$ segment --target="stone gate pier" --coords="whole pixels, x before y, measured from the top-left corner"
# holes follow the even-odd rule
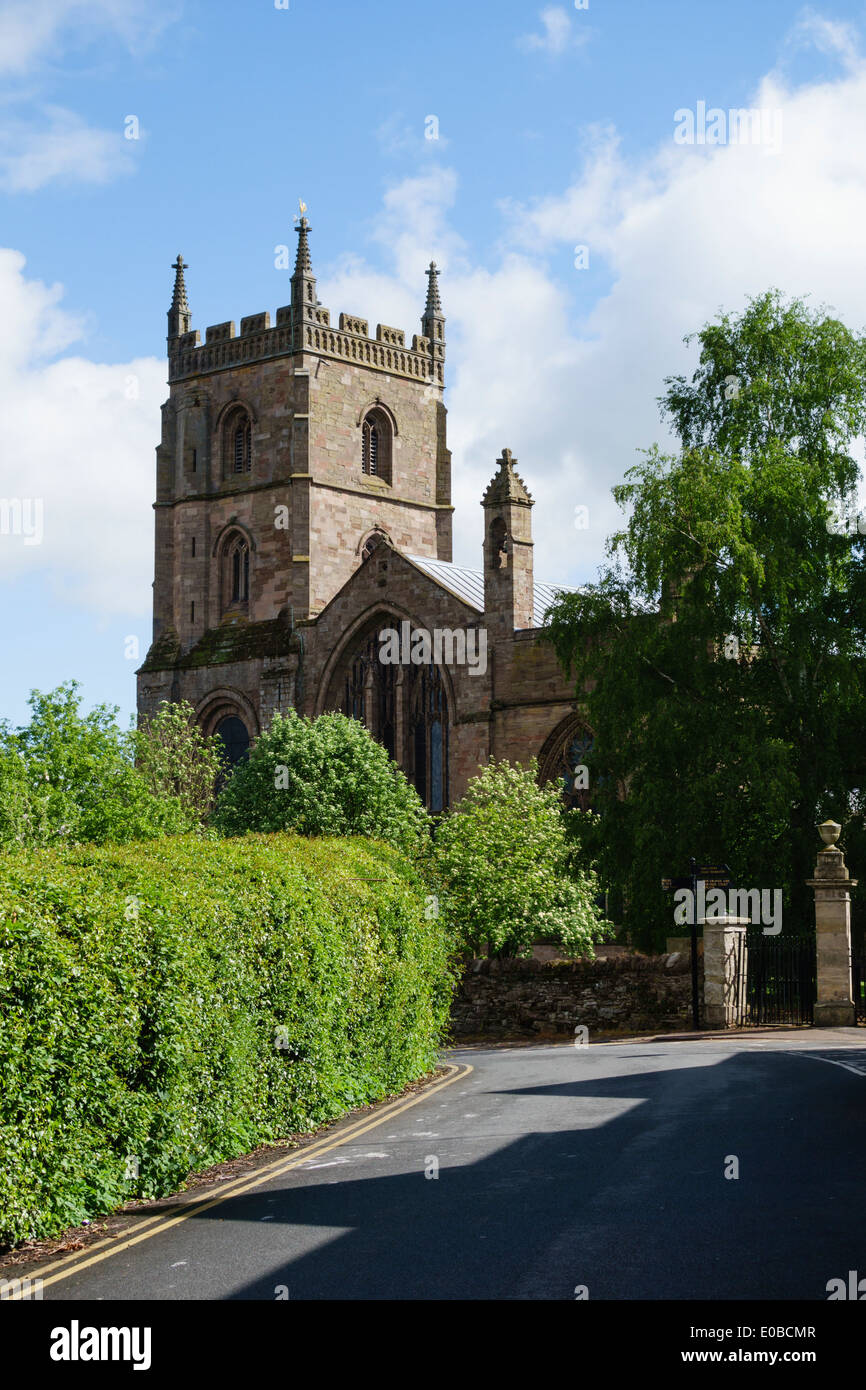
[[[842,828],[838,823],[828,820],[817,828],[825,846],[817,855],[815,877],[806,883],[814,889],[816,922],[816,1000],[814,1010],[814,1025],[828,1027],[855,1026],[856,1018],[852,989],[851,954],[851,916],[850,891],[858,882],[849,878],[842,851],[836,845]]]
[[[746,931],[751,919],[727,915],[701,918],[699,923],[703,926],[704,1010],[704,1026],[712,1030],[741,1026],[745,1018],[747,966],[747,944]]]

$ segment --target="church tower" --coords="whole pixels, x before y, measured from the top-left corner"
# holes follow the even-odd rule
[[[407,348],[403,331],[380,323],[371,338],[366,320],[342,312],[337,329],[318,299],[306,216],[300,216],[290,304],[277,310],[274,326],[267,311],[242,318],[238,333],[232,320],[207,327],[203,345],[198,331],[192,331],[183,257],[178,255],[168,324],[169,398],[163,410],[163,434],[157,450],[155,640],[171,630],[184,651],[224,621],[267,621],[290,609],[297,623],[320,613],[362,561],[369,541],[382,533],[405,552],[451,560],[450,454],[446,442],[443,403],[445,341],[437,269],[431,264],[422,329]]]
[[[514,466],[516,462],[509,449],[503,449],[497,473],[491,481],[482,500],[484,512],[484,593],[485,623],[497,635],[510,637],[515,630],[533,627],[534,578],[533,573],[533,544],[531,536],[531,509],[534,503]]]
[[[164,698],[182,698],[191,681],[179,671],[247,662],[275,641],[274,623],[293,632],[322,612],[384,536],[404,553],[450,561],[452,522],[450,463],[443,406],[445,339],[436,265],[430,265],[421,330],[407,346],[403,330],[379,323],[371,336],[367,320],[342,312],[336,327],[318,298],[310,245],[311,228],[302,204],[289,303],[272,315],[262,312],[207,327],[203,340],[192,328],[183,257],[177,256],[168,325],[169,397],[162,410],[162,435],[157,451],[153,644],[146,661],[140,708]]]

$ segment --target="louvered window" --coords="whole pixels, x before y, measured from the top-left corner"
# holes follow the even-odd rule
[[[368,420],[363,425],[363,443],[362,462],[363,472],[371,476],[379,476],[380,448],[380,432],[377,425]]]
[[[364,474],[374,477],[390,485],[392,481],[392,422],[384,410],[373,408],[362,422],[362,469]]]
[[[234,472],[239,473],[251,471],[251,428],[249,422],[238,426],[234,433]]]

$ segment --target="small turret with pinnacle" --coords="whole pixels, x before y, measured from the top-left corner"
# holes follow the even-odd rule
[[[177,258],[172,267],[175,272],[175,278],[171,306],[168,312],[168,335],[169,339],[178,337],[190,331],[191,313],[188,301],[184,277],[184,271],[187,267],[182,256],[179,252]]]

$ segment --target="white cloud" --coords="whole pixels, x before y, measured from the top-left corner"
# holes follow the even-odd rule
[[[61,182],[105,183],[117,174],[134,169],[133,149],[135,142],[125,139],[122,127],[109,131],[92,128],[73,112],[57,107],[48,107],[45,111],[47,121],[39,128],[29,121],[13,119],[0,126],[0,189],[12,193],[36,191],[52,181]]]
[[[750,145],[677,147],[671,133],[646,160],[628,160],[610,128],[587,131],[582,174],[558,194],[527,207],[505,203],[506,227],[488,266],[458,235],[460,189],[453,171],[436,167],[391,187],[368,234],[385,255],[380,269],[356,253],[324,268],[313,255],[322,300],[335,317],[341,310],[419,332],[429,260],[439,262],[448,347],[446,369],[455,516],[455,560],[480,567],[482,523],[480,499],[503,445],[511,448],[536,504],[532,515],[538,578],[572,583],[591,576],[603,557],[605,537],[622,521],[609,493],[644,447],[666,439],[656,403],[666,375],[693,370],[697,357],[681,340],[724,308],[733,311],[770,286],[829,305],[856,331],[866,325],[862,230],[866,222],[866,68],[859,62],[835,79],[791,90],[777,75],[763,81],[751,104],[784,109],[784,140],[778,155]],[[0,563],[10,571],[44,564],[60,589],[100,611],[142,610],[151,577],[153,457],[164,390],[164,364],[153,359],[109,368],[73,357],[45,366],[46,357],[66,351],[79,329],[58,304],[58,291],[26,280],[20,255],[0,253],[0,310],[8,327],[0,342],[0,397],[10,405],[0,424],[0,496],[45,494],[46,543],[25,553],[0,542]],[[576,243],[590,246],[590,273],[572,268]],[[123,393],[131,372],[141,377],[140,398],[129,402]],[[574,529],[576,506],[589,507],[590,529]],[[601,265],[606,273],[602,292],[592,274]]]
[[[451,144],[441,130],[439,116],[434,113],[427,114],[422,123],[417,120],[410,123],[399,113],[395,113],[380,124],[376,131],[377,142],[382,153],[390,157],[410,158],[429,157],[439,154]]]
[[[559,56],[570,48],[582,46],[588,39],[590,33],[586,29],[577,32],[573,30],[571,16],[562,6],[548,6],[539,13],[544,32],[540,34],[529,34],[522,36],[517,40],[518,46],[527,51],[543,51],[552,56]]]
[[[158,436],[159,408],[164,396],[165,363],[146,357],[126,364],[102,365],[74,355],[47,362],[81,337],[82,323],[60,307],[61,290],[26,278],[24,257],[14,250],[0,250],[0,312],[5,326],[0,345],[0,398],[5,402],[0,421],[0,499],[41,500],[44,534],[41,545],[25,545],[23,534],[14,534],[14,519],[5,521],[6,534],[0,534],[0,575],[4,580],[39,571],[48,577],[59,598],[104,615],[127,613],[149,617],[152,571],[152,512],[155,444]]]
[[[393,261],[387,272],[371,272],[358,257],[345,264],[338,278],[339,300],[322,294],[333,311],[363,300],[373,322],[386,304],[393,323],[411,330],[420,308],[419,276],[431,254],[444,265],[441,289],[447,319],[449,440],[454,455],[455,559],[478,567],[481,541],[480,497],[503,445],[512,449],[534,498],[535,566],[539,578],[575,582],[588,577],[604,558],[604,539],[622,520],[609,493],[645,446],[670,443],[656,405],[666,376],[695,369],[695,351],[682,341],[724,308],[735,312],[770,286],[832,308],[856,331],[866,325],[866,284],[862,272],[862,229],[866,222],[866,67],[858,60],[837,79],[791,89],[776,75],[766,78],[748,104],[784,111],[782,150],[775,154],[760,146],[677,146],[671,110],[670,135],[643,161],[626,160],[612,128],[587,131],[582,172],[570,187],[529,207],[504,203],[508,223],[491,269],[478,265],[451,229],[459,192],[446,170],[392,189],[378,233]],[[590,291],[591,276],[572,267],[575,244],[588,244],[592,268],[603,268],[609,289]],[[589,506],[590,530],[574,529],[574,507]]]
[[[84,45],[95,40],[103,40],[106,34],[115,35],[131,52],[146,50],[175,17],[175,9],[156,0],[148,0],[148,5],[138,5],[125,0],[0,0],[0,75],[19,76],[29,73],[43,60],[54,57],[63,46]]]
[[[78,114],[42,100],[43,78],[50,76],[51,61],[61,56],[68,62],[72,54],[98,43],[103,51],[107,40],[114,38],[134,55],[149,50],[176,14],[169,4],[154,0],[146,6],[131,4],[126,0],[0,0],[0,77],[5,83],[2,93],[3,120],[0,129],[0,190],[7,193],[33,192],[52,182],[102,183],[133,168],[133,142],[125,139],[122,124],[116,131],[90,127]]]
[[[453,170],[437,167],[424,174],[404,179],[385,193],[381,212],[368,228],[370,239],[384,248],[388,269],[374,272],[358,254],[344,255],[319,281],[319,294],[333,314],[342,311],[367,317],[372,326],[381,321],[408,331],[421,333],[420,320],[426,298],[426,269],[432,259],[448,274],[454,265],[465,262],[465,249],[461,237],[448,225],[448,214],[457,196],[457,179]]]
[[[785,47],[788,52],[805,48],[814,48],[823,53],[836,57],[849,69],[855,68],[860,60],[859,42],[855,27],[843,21],[832,20],[810,9],[806,9],[788,34]]]

